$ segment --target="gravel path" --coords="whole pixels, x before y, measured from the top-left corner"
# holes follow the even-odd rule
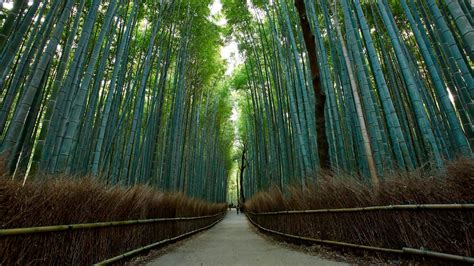
[[[229,212],[223,221],[207,231],[185,242],[169,253],[161,256],[151,261],[146,265],[255,265],[346,265],[343,263],[332,261],[298,251],[289,249],[263,238],[252,230],[244,215],[237,215],[234,210]]]

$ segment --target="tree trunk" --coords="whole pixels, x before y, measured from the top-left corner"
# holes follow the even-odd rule
[[[240,188],[239,191],[240,193],[239,198],[239,202],[241,203],[245,203],[245,198],[243,182],[244,178],[244,171],[247,166],[246,163],[246,158],[245,153],[246,155],[247,150],[245,147],[242,152],[241,159],[241,163],[239,177],[239,184]]]
[[[304,0],[295,0],[295,6],[298,12],[301,26],[310,64],[312,83],[315,96],[315,114],[317,138],[318,153],[321,169],[331,169],[329,154],[329,146],[326,133],[325,108],[326,95],[321,85],[320,74],[317,58],[315,38],[311,30],[309,22],[306,13],[306,8]]]

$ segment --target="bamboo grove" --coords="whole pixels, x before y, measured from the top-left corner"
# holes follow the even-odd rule
[[[225,82],[219,79],[225,71],[219,55],[221,44],[220,30],[209,18],[209,1],[195,0],[184,1],[100,0],[64,0],[38,1],[16,0],[10,13],[2,19],[0,46],[0,109],[1,159],[3,168],[14,178],[27,174],[28,178],[35,178],[43,173],[54,174],[63,173],[74,176],[93,176],[110,184],[131,185],[144,184],[170,191],[177,191],[212,201],[225,202],[228,172],[231,166],[232,128],[228,121],[232,110]]]
[[[444,171],[446,162],[461,157],[472,158],[474,143],[474,85],[472,75],[474,40],[472,4],[465,0],[305,0],[305,17],[309,22],[311,32],[315,37],[319,76],[326,100],[324,114],[332,171],[348,173],[355,177],[360,176],[369,183],[373,184],[396,171],[407,171],[422,167],[427,170]],[[248,1],[245,6],[238,1],[228,0],[223,2],[231,33],[237,39],[246,59],[244,65],[234,74],[233,85],[242,95],[240,102],[242,113],[238,131],[246,150],[240,167],[246,167],[242,181],[246,197],[275,184],[283,189],[289,184],[304,184],[311,181],[320,168],[316,138],[315,95],[311,82],[311,71],[297,8],[294,1],[284,0],[262,1]]]

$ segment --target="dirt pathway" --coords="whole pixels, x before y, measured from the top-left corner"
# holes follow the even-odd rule
[[[345,265],[343,263],[332,261],[294,250],[291,250],[263,238],[252,230],[244,215],[237,215],[234,210],[229,212],[223,221],[207,231],[185,242],[169,253],[161,256],[151,261],[146,265],[289,265],[293,266],[298,265]]]

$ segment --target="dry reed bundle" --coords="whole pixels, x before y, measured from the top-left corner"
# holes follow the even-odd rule
[[[132,188],[108,187],[88,179],[75,180],[63,179],[58,181],[28,182],[23,186],[21,183],[0,177],[0,229],[11,228],[113,221],[159,218],[188,217],[210,215],[223,212],[226,208],[224,204],[212,204],[190,198],[178,193],[162,193],[143,186],[137,186]],[[0,237],[0,265],[25,264],[52,265],[88,265],[120,254],[133,249],[182,234],[208,225],[220,218],[219,216],[205,219],[123,226],[37,234],[33,235],[9,236]]]
[[[284,233],[318,239],[337,241],[378,247],[400,249],[404,247],[418,248],[466,256],[474,256],[474,247],[472,241],[474,237],[474,212],[470,210],[382,210],[381,211],[359,212],[324,213],[259,216],[249,214],[256,223],[266,228]],[[474,203],[474,161],[457,161],[447,167],[446,177],[428,176],[420,171],[388,178],[380,185],[380,189],[377,194],[366,184],[343,177],[330,177],[320,178],[317,184],[309,185],[304,190],[292,186],[287,195],[274,188],[267,192],[260,192],[244,205],[248,210],[255,213],[276,211],[345,208],[405,204],[431,204]]]

